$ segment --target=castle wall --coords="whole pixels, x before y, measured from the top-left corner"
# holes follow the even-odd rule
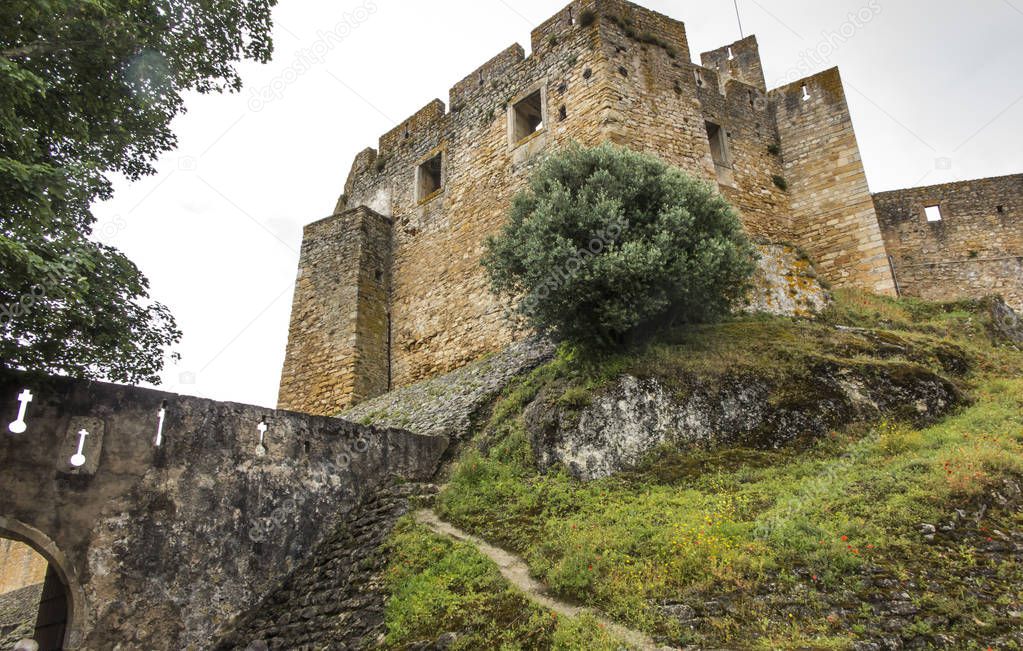
[[[0,374],[0,403],[4,426],[16,417],[20,392],[28,387],[34,396],[26,411],[27,432],[0,437],[0,535],[31,543],[59,574],[71,597],[68,649],[209,649],[216,637],[295,569],[328,533],[352,521],[362,506],[392,481],[423,481],[432,478],[448,445],[447,438],[422,436],[399,430],[368,427],[346,421],[226,403],[104,383],[5,372]],[[82,451],[86,461],[79,469],[70,464],[83,430],[88,431]],[[160,409],[165,409],[161,445],[155,445]],[[265,422],[264,451],[259,450],[259,422]]]
[[[596,6],[593,1],[573,3],[571,17],[567,9],[533,31],[534,54],[526,59],[520,46],[512,46],[452,87],[450,113],[438,99],[382,137],[376,154],[356,163],[345,189],[347,205],[370,204],[376,197],[387,197],[394,224],[391,310],[392,326],[391,355],[393,386],[402,386],[460,366],[506,345],[518,336],[506,313],[505,305],[491,295],[485,273],[479,264],[486,238],[499,232],[514,193],[520,189],[541,155],[573,140],[595,145],[604,139],[609,89],[606,60],[595,25],[584,28],[578,22],[583,12]],[[509,141],[509,114],[516,102],[540,90],[547,118],[541,131],[521,143]],[[424,198],[417,190],[417,166],[439,154],[442,158],[442,189]]]
[[[1023,309],[1023,174],[880,193],[873,196],[887,248],[892,258],[900,290],[904,295],[936,300],[953,300],[1000,293],[1008,304],[1018,310]],[[925,212],[926,206],[940,206],[942,221],[928,222]]]
[[[879,294],[894,295],[895,289],[881,232],[868,186],[841,79],[837,67],[770,92],[776,112],[786,181],[790,191],[793,226],[797,241],[814,259],[822,276],[837,286],[854,286],[869,289]]]
[[[689,63],[684,24],[623,2],[605,21],[602,40],[609,62],[614,102],[609,137],[614,143],[654,154],[694,176],[716,185],[739,210],[746,228],[756,239],[790,239],[787,195],[771,181],[781,170],[781,160],[768,150],[778,139],[762,89],[732,79],[723,85],[716,71]],[[708,122],[719,126],[724,138],[725,164],[716,164],[708,134]],[[743,51],[745,60],[760,59],[752,39],[752,50]]]
[[[280,406],[320,414],[333,414],[362,400],[462,366],[521,338],[503,302],[492,296],[480,262],[487,238],[499,232],[512,199],[541,158],[572,141],[590,146],[609,141],[658,156],[698,178],[714,184],[739,211],[746,229],[758,241],[799,243],[814,256],[826,279],[892,294],[894,287],[838,72],[829,71],[805,80],[811,97],[804,102],[801,83],[766,94],[756,38],[750,37],[700,56],[704,65],[693,65],[683,23],[623,0],[576,0],[532,32],[532,55],[513,44],[449,89],[450,110],[438,98],[381,137],[377,147],[357,155],[335,213],[362,206],[392,220],[388,305],[386,291],[365,291],[368,270],[389,256],[374,238],[375,262],[354,253],[352,218],[336,216],[307,228],[281,393]],[[542,129],[529,133],[542,112]]]
[[[775,179],[783,174],[782,161],[778,147],[778,136],[770,106],[761,90],[733,79],[727,83],[724,95],[718,91],[716,73],[709,70],[701,70],[703,84],[697,88],[704,130],[707,123],[718,124],[725,134],[728,160],[727,166],[714,165],[721,193],[740,211],[745,228],[753,238],[766,241],[793,241],[790,201],[789,194],[775,183]]]

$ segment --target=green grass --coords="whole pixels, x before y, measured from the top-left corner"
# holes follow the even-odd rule
[[[575,618],[560,617],[533,604],[506,584],[494,564],[468,544],[455,542],[436,535],[407,518],[400,522],[389,543],[391,561],[386,577],[391,596],[386,609],[387,636],[383,648],[403,648],[415,642],[432,642],[449,630],[458,634],[451,650],[500,649],[504,651],[541,648],[568,651],[615,651],[623,646],[603,629],[603,625],[586,615]]]
[[[979,648],[1009,626],[963,577],[983,564],[987,575],[984,592],[1020,609],[1023,570],[1010,560],[992,565],[975,551],[989,534],[975,530],[960,550],[923,544],[919,524],[940,524],[955,510],[983,499],[1005,477],[1023,477],[1023,354],[990,340],[982,312],[976,304],[939,305],[839,292],[839,302],[817,323],[757,318],[677,332],[642,350],[584,363],[568,351],[509,387],[471,447],[463,452],[435,506],[442,517],[526,558],[534,575],[562,597],[597,607],[615,620],[677,643],[768,648],[845,648],[864,631],[877,630],[882,616],[869,608],[869,576],[884,575],[900,581],[925,579],[942,588],[913,592],[922,614],[912,626],[922,634],[935,627]],[[781,450],[725,449],[697,452],[659,451],[639,470],[583,484],[560,472],[538,474],[521,412],[539,392],[555,390],[564,409],[584,408],[593,393],[623,371],[668,382],[689,375],[706,382],[746,370],[798,384],[808,365],[824,359],[845,365],[859,362],[913,364],[949,374],[973,398],[973,404],[934,426],[919,430],[898,422],[865,424]],[[656,605],[663,601],[699,604],[719,600],[728,607],[702,618],[696,630],[666,618]],[[482,575],[467,559],[465,567],[421,553],[405,560],[425,571],[472,578]],[[469,627],[485,631],[489,621],[509,621],[474,602],[456,602],[449,610],[480,619]],[[991,509],[984,527],[1021,528],[1020,515]],[[409,618],[393,616],[389,607],[389,629],[404,632]],[[479,587],[491,600],[501,593],[497,582]],[[866,345],[863,334],[834,327],[875,328]],[[397,580],[395,590],[414,590],[418,584]],[[444,632],[435,622],[423,621],[424,630]]]
[[[653,601],[747,588],[767,581],[794,580],[796,567],[819,590],[838,585],[870,563],[884,563],[886,558],[911,558],[921,545],[917,524],[942,520],[953,507],[980,495],[1001,476],[1023,474],[1023,380],[1000,380],[987,383],[978,391],[978,404],[936,426],[918,432],[892,423],[878,426],[864,436],[842,435],[800,453],[729,450],[687,455],[685,460],[668,451],[642,472],[583,485],[562,473],[538,476],[527,463],[529,446],[520,428],[487,454],[470,451],[458,464],[437,508],[443,517],[526,556],[532,571],[559,595],[597,606],[614,618],[651,632],[679,636],[681,631],[659,617]]]

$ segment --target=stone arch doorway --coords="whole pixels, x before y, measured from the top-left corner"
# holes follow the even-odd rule
[[[73,575],[66,557],[51,539],[40,531],[19,521],[0,517],[0,537],[28,546],[47,563],[32,637],[39,645],[40,651],[73,651],[80,648],[84,637],[84,615],[85,611],[84,592]]]

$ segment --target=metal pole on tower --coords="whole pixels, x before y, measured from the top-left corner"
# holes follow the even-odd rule
[[[740,39],[744,38],[744,33],[741,21],[741,17],[740,12],[738,5],[738,0],[733,0],[734,5],[740,32]]]

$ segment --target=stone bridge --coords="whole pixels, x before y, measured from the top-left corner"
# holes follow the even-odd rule
[[[445,437],[421,436],[400,430],[367,427],[341,420],[218,402],[129,387],[5,372],[0,375],[0,536],[26,542],[49,561],[46,608],[60,612],[40,613],[57,628],[56,640],[41,648],[88,649],[207,649],[292,572],[330,531],[345,523],[350,514],[394,480],[422,481],[432,478],[449,443]]]

